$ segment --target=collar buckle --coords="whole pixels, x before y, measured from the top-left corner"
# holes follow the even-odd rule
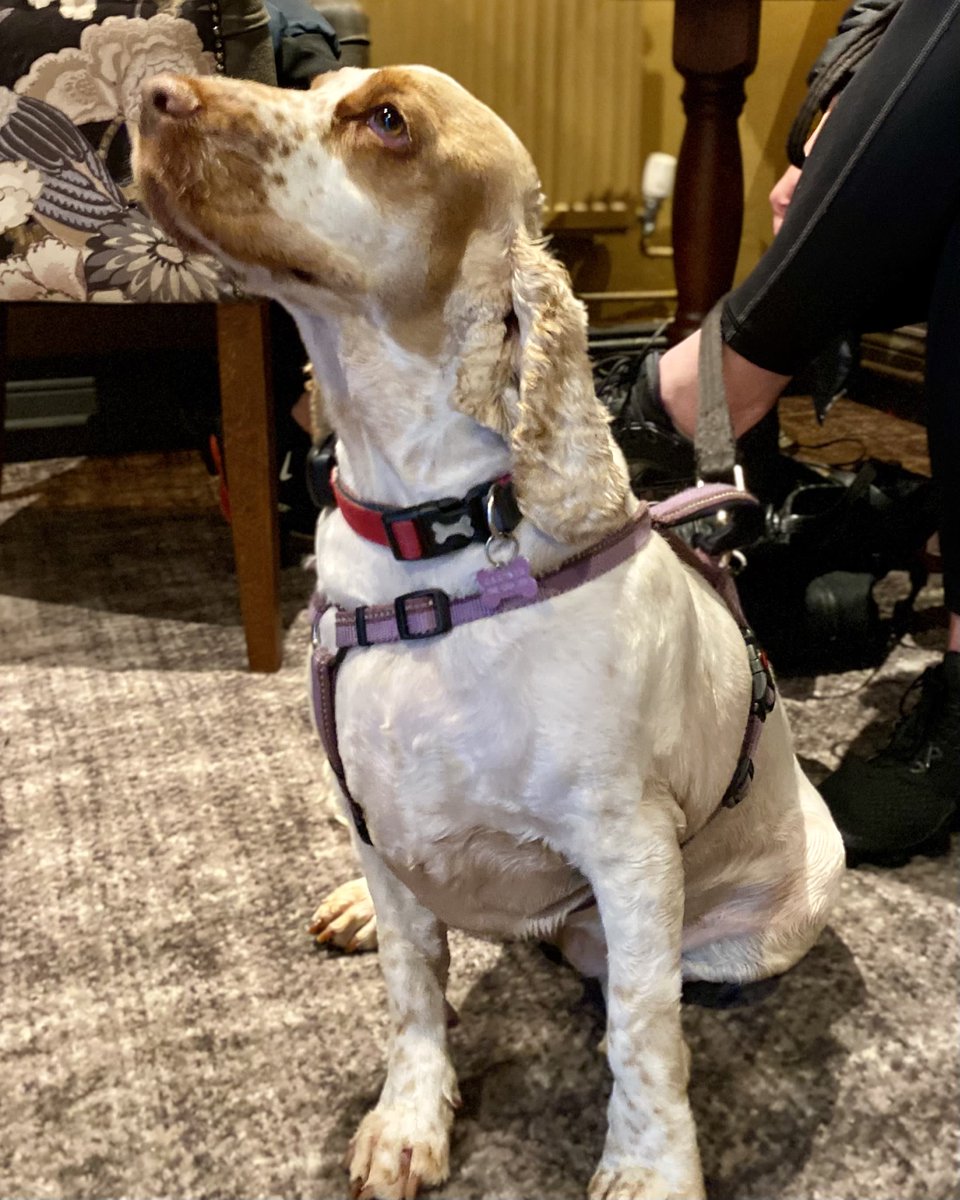
[[[408,508],[384,511],[382,515],[383,526],[394,557],[402,561],[410,558],[409,550],[401,541],[401,534],[412,530],[419,545],[421,558],[430,558],[461,549],[482,537],[482,526],[478,524],[478,513],[473,492],[462,498],[449,497]]]
[[[495,511],[497,529],[505,534],[513,530],[522,518],[512,488],[506,479],[478,484],[462,497],[448,497],[401,509],[383,511],[381,517],[388,544],[395,558],[402,561],[414,558],[432,558],[462,549],[473,543],[486,541],[493,531],[488,515],[491,508]],[[411,554],[411,535],[419,550],[419,554]]]

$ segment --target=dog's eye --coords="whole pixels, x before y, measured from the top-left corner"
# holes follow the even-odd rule
[[[367,121],[368,126],[384,141],[393,145],[405,144],[410,140],[406,122],[400,112],[392,104],[382,104],[373,109],[369,115]]]

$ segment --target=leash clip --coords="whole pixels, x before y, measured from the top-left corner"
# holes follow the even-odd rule
[[[709,482],[726,482],[738,492],[743,493],[747,492],[743,468],[740,463],[734,463],[732,470],[732,479],[728,481],[714,480],[708,480],[699,476],[696,481],[696,487],[702,488]],[[731,520],[727,509],[721,508],[713,515],[719,525],[725,525]]]

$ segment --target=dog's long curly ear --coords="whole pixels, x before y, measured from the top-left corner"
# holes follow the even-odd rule
[[[608,532],[623,523],[629,484],[625,462],[610,432],[608,414],[596,398],[587,350],[585,307],[574,297],[566,270],[546,251],[542,240],[520,230],[511,246],[511,289],[518,330],[515,340],[514,367],[517,385],[504,395],[504,412],[513,458],[513,479],[521,509],[541,530],[559,541],[576,542]]]

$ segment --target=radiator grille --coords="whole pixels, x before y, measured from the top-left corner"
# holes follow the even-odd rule
[[[537,161],[550,214],[594,213],[602,224],[603,214],[632,211],[638,199],[641,164],[640,132],[643,46],[642,4],[632,0],[390,0],[370,1],[373,63],[424,62],[450,74],[492,107],[513,127]]]

